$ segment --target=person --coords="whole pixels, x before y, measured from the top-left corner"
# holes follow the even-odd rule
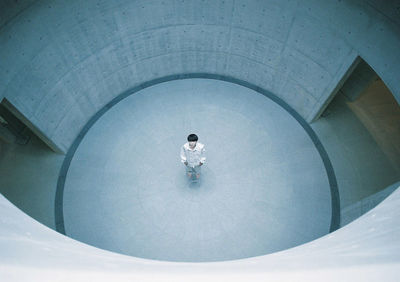
[[[198,180],[200,177],[201,170],[201,166],[204,164],[206,159],[205,154],[204,144],[198,143],[198,136],[195,134],[190,134],[187,138],[188,142],[184,144],[181,148],[180,156],[182,162],[186,167],[186,171],[188,178],[193,180],[194,178]]]

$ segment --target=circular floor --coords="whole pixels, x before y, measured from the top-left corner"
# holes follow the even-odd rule
[[[204,79],[186,79],[162,83],[142,90],[124,99],[101,116],[82,140],[72,160],[65,183],[63,204],[65,232],[68,236],[101,248],[133,256],[159,260],[196,262],[229,260],[262,255],[292,247],[317,238],[329,232],[331,217],[331,197],[327,174],[320,156],[312,141],[300,124],[280,106],[267,97],[247,88],[223,81]],[[200,184],[192,184],[187,181],[184,168],[179,159],[179,151],[189,133],[196,133],[206,149],[207,159]]]

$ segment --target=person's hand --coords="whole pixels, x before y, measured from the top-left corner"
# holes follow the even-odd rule
[[[184,163],[187,167],[188,163],[186,160]]]

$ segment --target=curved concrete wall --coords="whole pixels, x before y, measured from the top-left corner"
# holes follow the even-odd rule
[[[0,213],[2,214],[0,234],[0,277],[5,281],[170,281],[250,281],[397,281],[400,273],[400,189],[397,189],[393,194],[372,210],[352,223],[324,237],[304,245],[269,255],[240,260],[212,263],[175,263],[147,260],[116,254],[92,247],[63,236],[33,220],[20,211],[0,195]]]
[[[63,150],[67,150],[84,124],[105,104],[124,91],[152,79],[169,75],[189,73],[209,73],[229,76],[249,82],[270,91],[284,100],[309,121],[315,117],[327,101],[358,55],[365,59],[383,79],[399,101],[400,97],[400,81],[395,77],[400,71],[400,42],[398,21],[391,20],[396,14],[383,15],[389,8],[378,11],[376,1],[347,0],[339,1],[296,0],[276,1],[221,0],[199,1],[99,1],[91,0],[77,1],[41,1],[2,9],[3,25],[0,30],[0,98],[5,97],[20,110],[22,114]]]
[[[358,55],[368,62],[400,102],[400,41],[399,14],[393,1],[362,0],[322,1],[314,0],[260,1],[232,0],[188,1],[122,1],[45,1],[10,2],[0,8],[0,99],[5,97],[15,105],[21,113],[62,149],[66,151],[87,121],[104,105],[122,92],[155,78],[182,73],[209,73],[229,76],[252,83],[272,92],[284,100],[309,121],[313,119],[328,100]],[[5,281],[46,281],[94,278],[108,280],[165,280],[165,275],[174,280],[203,280],[212,276],[215,280],[239,278],[265,281],[268,277],[285,281],[302,280],[306,281],[375,280],[396,281],[399,274],[399,238],[400,192],[397,191],[379,206],[355,222],[325,237],[305,245],[272,255],[238,261],[212,264],[175,264],[142,260],[109,253],[83,245],[43,227],[19,211],[1,196],[0,201],[1,224],[0,233],[0,272]]]

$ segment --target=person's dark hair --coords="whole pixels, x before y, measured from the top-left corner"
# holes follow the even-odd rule
[[[190,134],[187,138],[187,139],[189,142],[193,142],[198,141],[198,136],[195,134]]]

